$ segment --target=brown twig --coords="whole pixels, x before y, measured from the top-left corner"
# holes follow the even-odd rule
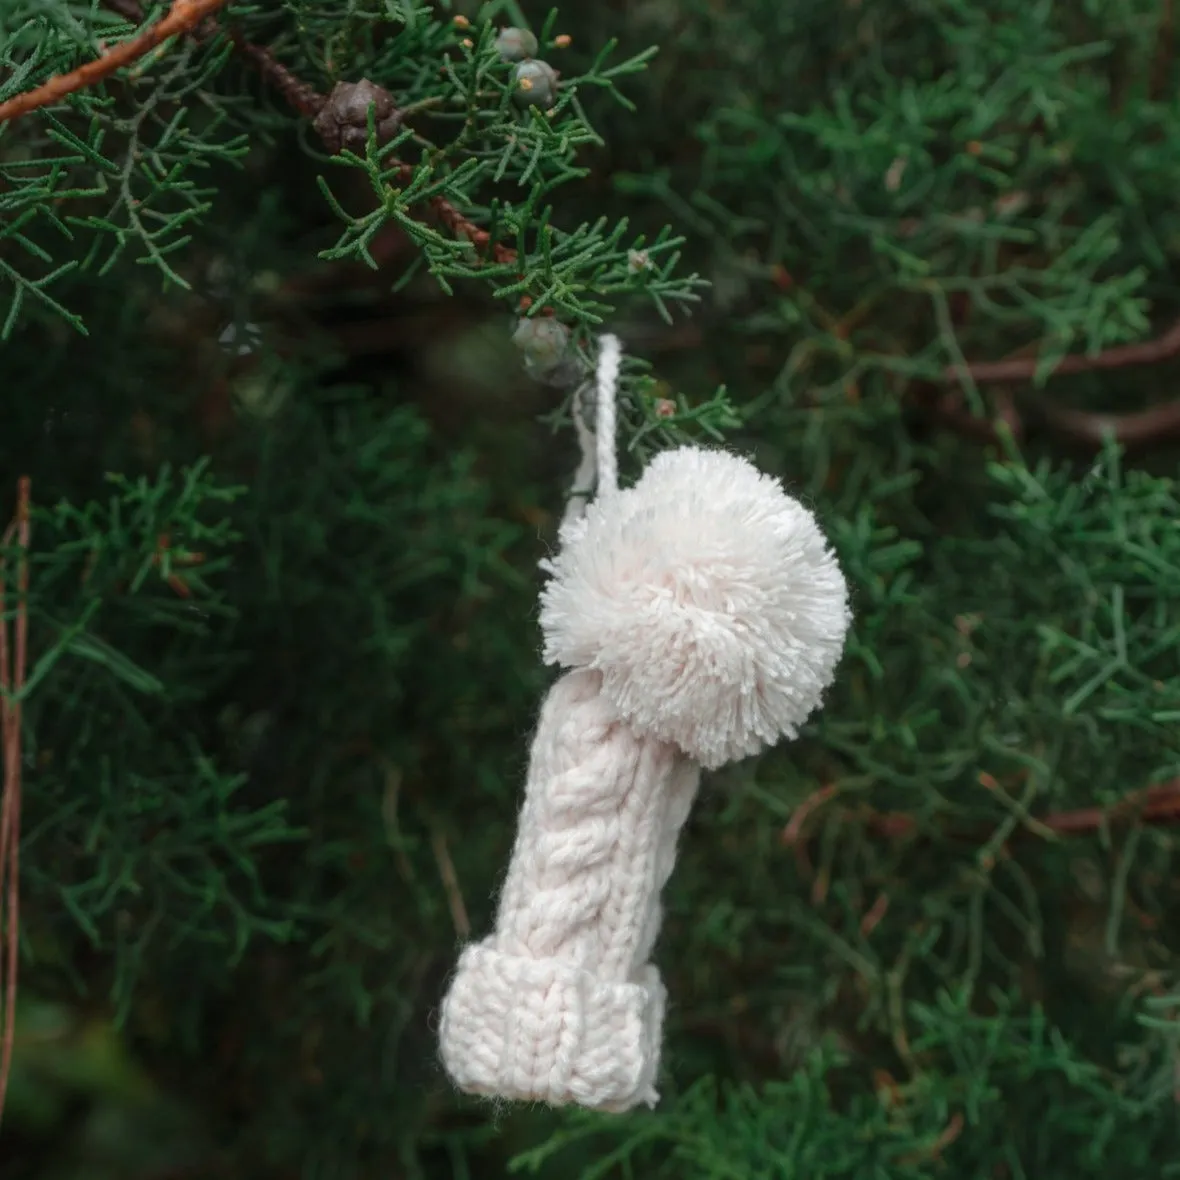
[[[1108,436],[1129,449],[1180,437],[1180,402],[1168,402],[1139,412],[1114,414],[1047,405],[1034,406],[1028,414],[1060,437],[1091,449],[1101,448]],[[1032,381],[1040,364],[1033,347],[1027,347],[1000,361],[948,365],[943,372],[944,384],[962,385],[968,377],[978,384],[999,384],[996,419],[1004,421],[1018,440],[1027,424],[1017,411],[1009,385]],[[1180,319],[1165,332],[1150,341],[1113,347],[1093,356],[1068,355],[1051,370],[1051,377],[1162,363],[1180,356]],[[955,393],[938,394],[933,387],[925,387],[924,394],[941,420],[961,433],[988,443],[997,441],[996,420],[972,416]]]
[[[863,936],[868,937],[886,915],[890,904],[890,899],[887,893],[882,892],[877,897],[874,903],[862,918],[860,929]]]
[[[283,65],[265,48],[246,40],[236,33],[232,33],[231,38],[236,48],[252,62],[264,79],[270,83],[297,112],[306,118],[313,119],[318,116],[327,101],[325,97]]]
[[[432,849],[435,857],[455,932],[463,941],[470,938],[472,929],[453,862],[449,852],[445,836],[441,829],[436,829],[432,834]]]
[[[947,1124],[934,1141],[921,1150],[900,1157],[899,1162],[909,1166],[913,1166],[925,1161],[938,1161],[943,1153],[961,1134],[965,1126],[965,1117],[960,1113],[955,1111]]]
[[[1047,828],[1061,835],[1069,835],[1096,831],[1114,822],[1135,822],[1154,825],[1164,825],[1180,820],[1180,777],[1161,784],[1156,784],[1133,793],[1111,808],[1091,807],[1050,814],[1039,821]]]
[[[1122,414],[1109,414],[1045,405],[1041,411],[1044,421],[1060,435],[1075,442],[1100,449],[1108,434],[1125,447],[1137,447],[1180,436],[1180,402],[1168,402],[1139,412]]]
[[[498,242],[492,245],[490,234],[470,221],[452,204],[440,196],[436,196],[430,199],[431,208],[440,221],[450,229],[453,234],[466,238],[479,250],[486,250],[491,244],[492,256],[497,263],[507,264],[515,262],[517,258],[517,251]],[[407,168],[407,172],[412,175],[412,169]]]
[[[1054,812],[1036,819],[1035,825],[1019,829],[1028,834],[1049,832],[1061,836],[1090,834],[1117,823],[1134,823],[1157,825],[1180,823],[1180,777],[1133,792],[1112,807],[1090,807]],[[799,805],[780,837],[784,845],[798,849],[803,842],[805,822],[814,811],[834,797],[836,789],[830,785],[818,789]],[[917,824],[913,817],[903,813],[871,811],[861,816],[869,830],[884,839],[903,839],[917,834]]]
[[[1159,363],[1180,355],[1180,318],[1166,332],[1151,340],[1108,348],[1092,356],[1072,354],[1062,358],[1050,373],[1055,376],[1110,370]],[[977,384],[1031,381],[1036,375],[1040,362],[1035,355],[990,362],[969,362],[965,365],[948,365],[944,370],[944,381],[961,385],[968,376]]]
[[[171,550],[170,539],[167,533],[158,535],[156,552],[153,558],[153,564],[165,572],[165,581],[177,596],[186,599],[192,598],[192,591],[181,575],[168,569],[171,566],[191,567],[201,565],[205,559],[205,554],[198,552],[190,553]]]
[[[782,842],[791,847],[799,840],[805,822],[814,811],[836,796],[838,789],[834,784],[828,784],[818,789],[803,800],[793,813],[791,818],[782,834]]]
[[[66,74],[54,77],[37,87],[0,104],[0,122],[12,121],[40,108],[57,102],[68,95],[97,84],[117,71],[142,57],[167,39],[191,31],[205,19],[224,6],[227,0],[173,0],[168,13],[160,20],[131,39],[105,50],[100,57]]]
[[[4,981],[4,1014],[0,1062],[0,1116],[4,1107],[14,1048],[19,946],[19,846],[21,787],[21,694],[24,688],[27,657],[28,550],[30,535],[30,480],[25,476],[19,481],[16,516],[0,542],[6,548],[15,536],[21,551],[18,568],[14,642],[10,653],[3,562],[0,558],[0,731],[3,743],[3,793],[0,799],[0,890],[4,890],[6,907],[4,939],[0,941],[4,953],[0,976]]]
[[[784,845],[795,848],[796,860],[801,876],[809,877],[812,871],[805,844],[801,837],[804,826],[811,814],[837,795],[839,789],[833,784],[828,784],[809,795],[795,810],[781,836]]]

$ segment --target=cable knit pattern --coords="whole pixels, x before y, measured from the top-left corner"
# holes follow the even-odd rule
[[[615,717],[602,698],[597,672],[568,673],[549,692],[536,735],[517,839],[493,936],[465,950],[442,1010],[441,1042],[444,1065],[460,1087],[475,1093],[616,1111],[655,1101],[665,995],[657,970],[648,963],[660,925],[659,895],[673,868],[677,832],[688,816],[700,771],[665,742],[638,737]]]

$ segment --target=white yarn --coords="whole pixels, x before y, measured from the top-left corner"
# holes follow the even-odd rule
[[[575,534],[585,515],[590,495],[596,485],[599,498],[617,490],[617,460],[615,443],[617,408],[617,387],[621,364],[621,344],[617,337],[608,335],[601,338],[595,383],[595,429],[591,430],[585,423],[584,386],[575,394],[573,418],[581,456],[559,531],[559,539],[563,544]],[[543,561],[540,568],[549,571],[549,562]]]
[[[567,515],[540,609],[546,660],[570,669],[549,692],[535,736],[518,833],[492,936],[464,950],[442,1010],[440,1037],[443,1064],[460,1088],[477,1094],[620,1111],[655,1102],[665,993],[656,968],[648,962],[660,925],[659,895],[673,868],[677,836],[689,812],[701,770],[753,753],[783,736],[794,737],[832,679],[849,621],[845,581],[811,513],[743,459],[718,451],[684,448],[657,456],[634,487],[619,492],[614,444],[616,391],[621,355],[617,339],[600,342],[595,434],[583,433],[583,476],[593,454],[599,496],[588,509]]]
[[[621,345],[619,339],[611,334],[601,337],[596,385],[597,487],[599,500],[617,491],[618,484],[616,446],[616,422],[617,386],[621,365]]]

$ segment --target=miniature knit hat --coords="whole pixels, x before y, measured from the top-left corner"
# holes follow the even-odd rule
[[[833,678],[850,620],[846,582],[812,513],[744,459],[724,451],[685,447],[658,454],[631,488],[617,488],[614,425],[620,346],[607,336],[600,349],[595,433],[582,428],[583,476],[597,475],[597,499],[572,498],[540,604],[545,661],[567,669],[547,695],[534,738],[518,832],[492,935],[464,949],[441,1010],[440,1039],[443,1065],[458,1087],[474,1094],[614,1111],[655,1104],[666,990],[650,959],[661,921],[660,894],[673,869],[679,832],[688,815],[703,768],[715,768],[796,734]]]

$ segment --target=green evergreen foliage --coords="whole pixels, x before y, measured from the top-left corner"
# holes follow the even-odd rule
[[[338,1177],[750,1180],[1012,1180],[1179,1176],[1175,797],[1180,794],[1180,494],[1172,345],[1134,350],[1180,316],[1180,103],[1168,0],[981,4],[960,0],[619,0],[552,11],[528,0],[240,3],[105,80],[0,128],[0,505],[6,518],[20,474],[33,483],[29,669],[24,693],[21,990],[14,1075],[0,1140],[5,1178]],[[432,1022],[460,940],[486,929],[510,848],[531,723],[549,675],[538,664],[534,596],[572,466],[571,401],[604,323],[629,342],[621,425],[625,472],[677,440],[721,440],[750,452],[816,506],[853,586],[856,623],[836,689],[802,741],[711,777],[683,838],[658,956],[672,996],[661,1107],[624,1117],[493,1107],[454,1095],[437,1065]],[[0,102],[93,59],[170,6],[10,0],[0,3]],[[337,152],[316,124],[336,85],[368,78],[404,115],[390,128],[375,105]],[[517,88],[501,28],[528,28],[560,80],[553,100]],[[570,338],[519,332],[519,315],[562,323]]]

